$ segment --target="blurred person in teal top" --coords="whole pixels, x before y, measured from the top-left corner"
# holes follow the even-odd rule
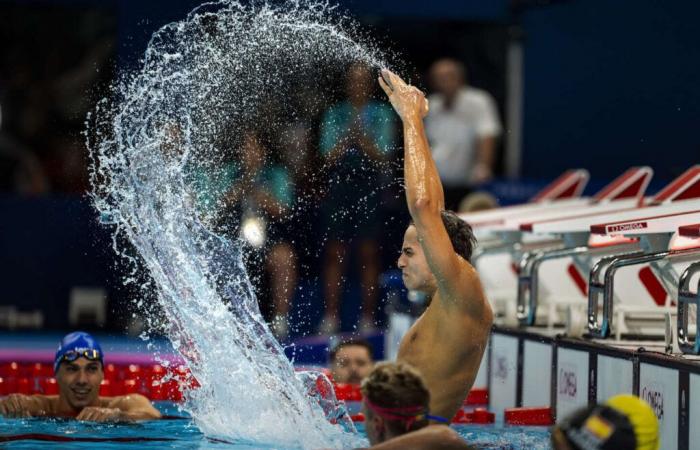
[[[239,233],[254,246],[261,247],[265,255],[265,270],[269,277],[272,306],[272,327],[277,337],[283,339],[288,336],[288,314],[297,282],[297,257],[291,242],[289,224],[295,200],[293,181],[286,167],[281,164],[273,162],[267,148],[258,134],[250,129],[243,133],[239,146],[238,157],[222,163],[215,170],[199,171],[195,174],[193,182],[198,209],[203,218],[228,233]]]
[[[361,331],[367,331],[374,328],[374,313],[377,301],[377,282],[380,270],[378,247],[377,243],[380,231],[380,219],[378,209],[383,187],[388,181],[388,163],[392,155],[395,130],[394,120],[391,108],[385,103],[375,101],[370,98],[374,88],[374,79],[369,67],[360,63],[355,63],[348,69],[346,81],[347,99],[333,106],[325,113],[320,132],[320,151],[329,175],[329,185],[322,206],[322,216],[328,240],[325,249],[324,280],[326,309],[318,331],[328,334],[339,331],[339,301],[343,288],[342,281],[346,272],[352,241],[356,241],[357,261],[360,269],[362,288],[362,315],[360,325]]]

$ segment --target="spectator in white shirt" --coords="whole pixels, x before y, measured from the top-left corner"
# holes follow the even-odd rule
[[[470,192],[472,187],[492,179],[494,169],[496,144],[502,129],[495,103],[492,97],[486,92],[467,85],[464,64],[452,59],[441,59],[433,63],[430,72],[430,80],[435,93],[429,97],[430,110],[426,120],[426,129],[435,162],[444,187],[445,199],[445,207],[452,210],[456,209],[461,199]]]

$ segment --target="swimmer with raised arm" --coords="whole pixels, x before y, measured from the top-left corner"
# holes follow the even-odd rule
[[[428,297],[428,306],[403,339],[400,345],[397,360],[411,365],[420,371],[430,392],[430,413],[434,421],[447,423],[457,412],[471,388],[477,374],[491,328],[493,317],[476,270],[469,262],[475,241],[470,226],[450,211],[445,211],[443,189],[431,153],[425,132],[423,120],[428,111],[428,102],[423,93],[388,70],[382,70],[378,81],[403,123],[404,145],[404,172],[407,203],[412,220],[406,231],[398,265],[401,270],[404,283],[408,289],[422,292]]]
[[[54,370],[60,395],[31,395],[13,394],[0,400],[0,416],[13,418],[20,417],[65,417],[83,421],[106,422],[124,422],[160,419],[162,414],[155,409],[147,398],[139,394],[133,394],[111,397],[99,397],[100,385],[104,377],[103,366],[103,354],[99,343],[89,334],[82,332],[74,332],[63,337],[55,356]]]

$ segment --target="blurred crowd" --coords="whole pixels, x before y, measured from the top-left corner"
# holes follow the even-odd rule
[[[115,20],[99,9],[38,8],[29,15],[24,8],[8,4],[3,5],[0,16],[0,47],[0,191],[36,195],[52,192],[65,193],[84,193],[88,187],[87,168],[87,154],[82,134],[87,114],[102,94],[101,89],[113,78],[113,58],[115,50]]]
[[[341,330],[341,304],[351,278],[359,287],[361,310],[356,328],[365,333],[376,328],[380,300],[379,275],[393,266],[407,218],[401,187],[402,141],[398,122],[389,104],[378,93],[375,71],[358,62],[344,69],[344,82],[335,95],[307,90],[297,95],[295,112],[283,127],[244,130],[231,159],[215,179],[204,179],[206,198],[199,201],[221,203],[215,221],[238,224],[227,229],[247,239],[261,264],[251,264],[263,311],[279,338],[290,334],[289,314],[300,279],[318,280],[325,306],[317,331],[331,335]],[[73,34],[49,43],[51,31],[20,46],[8,46],[0,52],[0,192],[32,196],[52,193],[83,194],[89,189],[87,152],[83,135],[87,115],[114,76],[115,51],[113,25],[108,16],[88,10],[65,19],[79,22]],[[453,210],[483,208],[491,205],[489,198],[467,196],[475,187],[493,177],[501,125],[495,102],[488,93],[470,86],[464,64],[456,59],[437,59],[426,74],[431,110],[426,120],[428,136],[445,189],[446,207]],[[27,37],[28,16],[17,14],[18,21],[8,15],[0,32],[0,39],[11,41]]]

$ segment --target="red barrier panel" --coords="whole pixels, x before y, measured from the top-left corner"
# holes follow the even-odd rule
[[[123,390],[123,394],[121,395],[125,395],[139,393],[139,380],[133,379],[127,379],[122,382]]]
[[[131,364],[127,366],[126,365],[124,372],[123,378],[126,380],[131,379],[140,379],[142,375],[143,372],[141,366],[135,364]]]
[[[511,425],[529,425],[548,426],[553,424],[551,407],[522,407],[520,408],[511,408],[505,409],[504,418],[505,423]]]
[[[0,396],[4,396],[8,395],[8,387],[6,382],[4,378],[0,377]]]
[[[9,394],[17,393],[18,391],[18,377],[9,376],[5,378],[6,393]]]
[[[35,378],[53,377],[54,375],[52,366],[47,364],[37,363],[31,364],[31,376]]]
[[[321,398],[327,399],[332,391],[333,387],[332,383],[323,376],[318,376],[316,380],[316,388]]]
[[[176,379],[172,379],[160,384],[161,394],[161,398],[164,400],[169,400],[173,401],[178,402],[183,400],[183,396],[182,392],[180,388],[180,384]]]
[[[351,416],[351,420],[354,422],[363,422],[365,421],[365,417],[363,413],[359,413]]]
[[[147,374],[147,378],[148,382],[146,383],[150,386],[154,386],[154,382],[161,380],[166,374],[166,369],[162,366],[158,364],[149,367],[146,372]]]
[[[104,378],[112,382],[117,381],[120,379],[119,371],[118,367],[114,364],[106,364],[104,367]]]
[[[491,424],[495,422],[495,414],[490,412],[483,408],[477,408],[471,412],[466,412],[463,410],[459,410],[451,422],[459,424]]]
[[[476,405],[488,405],[489,401],[488,390],[487,388],[472,388],[469,393],[463,404],[471,406]]]
[[[27,395],[31,395],[34,390],[32,384],[33,378],[30,382],[30,378],[22,377],[17,380],[16,393]]]
[[[115,395],[113,389],[113,383],[112,381],[107,379],[103,379],[100,386],[99,395],[102,396],[106,397],[110,397]]]
[[[175,377],[181,381],[189,389],[195,389],[201,387],[201,385],[198,381],[193,375],[190,370],[187,366],[178,366],[175,370]]]
[[[344,383],[337,383],[334,388],[336,395],[337,400],[351,401],[362,401],[362,394],[359,385],[348,384]]]
[[[0,365],[0,376],[7,378],[18,378],[22,375],[20,365],[16,362],[3,363],[5,364]]]
[[[44,395],[58,395],[59,389],[55,378],[43,378],[40,382],[41,390]]]

